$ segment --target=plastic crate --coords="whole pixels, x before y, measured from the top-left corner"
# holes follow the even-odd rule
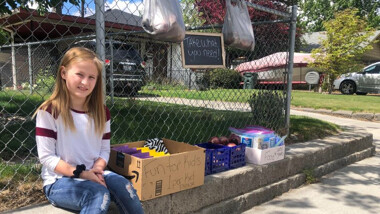
[[[246,164],[245,157],[245,153],[246,145],[244,144],[239,144],[239,145],[232,147],[228,147],[230,151],[230,155],[229,168],[232,169],[240,167],[245,165]]]
[[[245,156],[245,152],[246,144],[240,144],[236,146],[232,147],[225,146],[208,143],[202,143],[196,145],[206,149],[205,174],[206,175],[224,171],[231,169],[237,168],[246,165]]]
[[[202,143],[196,145],[198,146],[206,149],[205,162],[205,175],[207,175],[215,173],[224,171],[229,169],[229,163],[230,151],[225,146],[212,144],[210,143]]]

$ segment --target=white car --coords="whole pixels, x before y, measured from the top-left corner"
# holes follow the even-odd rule
[[[333,83],[334,89],[340,90],[342,94],[352,94],[356,93],[358,95],[365,95],[368,93],[380,93],[380,62],[376,62],[366,67],[360,72],[356,72],[344,74],[340,75]]]

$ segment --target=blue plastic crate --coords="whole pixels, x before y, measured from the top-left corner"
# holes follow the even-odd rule
[[[209,143],[202,143],[196,145],[198,146],[206,149],[206,153],[205,158],[206,158],[205,163],[205,175],[207,175],[215,173],[224,171],[229,169],[229,164],[230,152],[228,148],[228,147],[223,146]]]
[[[246,145],[244,144],[239,144],[239,145],[232,147],[228,147],[230,151],[230,154],[229,169],[232,169],[240,167],[245,165],[246,164],[245,157],[245,151]]]

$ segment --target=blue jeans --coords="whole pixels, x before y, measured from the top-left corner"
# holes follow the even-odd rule
[[[110,202],[110,199],[114,201],[118,207],[120,213],[126,213],[133,214],[144,213],[140,202],[135,190],[130,182],[122,176],[112,172],[107,171],[104,176],[107,188],[95,182],[87,180],[79,180],[66,177],[62,177],[52,184],[44,186],[44,192],[49,202],[58,207],[73,211],[80,211],[80,213],[87,213],[91,214],[102,213],[107,213]]]

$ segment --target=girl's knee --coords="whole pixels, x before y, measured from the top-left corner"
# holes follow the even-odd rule
[[[101,211],[107,211],[110,203],[111,202],[111,198],[110,193],[107,188],[103,187],[104,188],[88,189],[87,189],[85,195],[84,193],[83,203],[91,206],[99,207]]]
[[[127,181],[129,182],[125,184],[125,187],[129,195],[129,198],[133,199],[137,198],[138,200],[138,195],[137,197],[136,192],[131,182]]]
[[[102,211],[107,210],[108,210],[108,208],[110,204],[111,199],[109,191],[105,191],[101,193],[102,194],[98,196],[102,199],[101,200],[100,208]]]

